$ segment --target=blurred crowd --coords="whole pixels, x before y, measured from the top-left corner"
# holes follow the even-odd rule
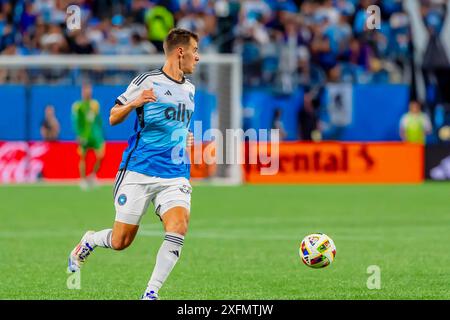
[[[41,54],[150,54],[162,51],[162,41],[169,30],[175,26],[189,29],[198,33],[201,38],[200,48],[202,52],[241,53],[244,64],[244,80],[247,85],[276,84],[281,91],[288,92],[298,84],[312,84],[326,81],[373,82],[399,82],[411,62],[412,54],[410,21],[404,10],[402,0],[234,0],[69,0],[0,0],[0,54],[18,55]],[[442,29],[446,11],[445,0],[421,0],[423,18],[430,31]],[[70,31],[66,27],[66,7],[77,4],[81,9],[81,30]],[[379,31],[366,30],[367,8],[374,3],[381,8]]]
[[[414,100],[418,73],[423,76],[424,97],[421,101],[429,114],[437,119],[437,123],[444,123],[444,115],[450,112],[450,91],[446,89],[450,82],[448,56],[439,37],[446,21],[449,0],[75,0],[0,0],[0,55],[111,54],[155,54],[163,51],[163,40],[171,28],[178,27],[188,29],[200,34],[200,53],[236,53],[242,56],[244,86],[268,88],[277,94],[291,94],[300,87],[304,90],[303,113],[299,115],[299,121],[306,132],[300,134],[302,139],[310,140],[312,132],[317,129],[318,114],[323,106],[324,88],[327,83],[411,83]],[[0,70],[0,83],[11,82],[58,82],[70,83],[78,75],[73,72],[46,69],[42,70]],[[417,3],[418,19],[428,37],[422,57],[418,60],[414,44],[418,37],[416,32],[412,32],[414,20],[408,7],[413,1]],[[80,28],[68,28],[67,20],[75,12],[66,9],[76,4],[80,11]],[[93,70],[88,77],[104,82],[105,75],[115,79],[116,71]],[[279,115],[274,118],[274,127],[282,125]]]

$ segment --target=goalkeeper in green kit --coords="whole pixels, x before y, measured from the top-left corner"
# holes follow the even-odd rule
[[[99,169],[105,153],[105,144],[103,135],[102,124],[100,113],[100,106],[97,100],[92,99],[92,87],[88,84],[83,84],[82,89],[82,100],[75,102],[72,106],[72,119],[78,142],[78,152],[80,156],[79,168],[81,181],[80,185],[82,189],[86,189],[95,183],[96,175]],[[91,149],[95,152],[96,160],[92,171],[87,178],[86,176],[86,155],[89,149]]]

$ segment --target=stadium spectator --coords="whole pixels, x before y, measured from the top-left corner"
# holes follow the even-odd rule
[[[276,108],[274,112],[274,115],[272,121],[271,129],[279,130],[279,140],[282,141],[286,139],[287,137],[287,133],[284,127],[282,119],[282,111],[280,108]]]
[[[24,33],[28,32],[31,28],[33,28],[36,23],[37,17],[37,11],[35,8],[34,4],[31,2],[26,2],[24,6],[24,9],[21,16],[20,21],[20,33]]]
[[[28,76],[26,71],[22,69],[12,69],[0,68],[0,83],[9,83],[7,82],[16,83],[26,83],[28,79]],[[4,55],[14,56],[20,53],[20,51],[15,44],[11,43],[5,48],[4,49],[1,54]]]
[[[217,48],[217,52],[228,53],[232,53],[233,49],[235,36],[233,28],[238,22],[238,18],[240,7],[240,2],[237,0],[225,1],[227,0],[216,0],[214,3],[214,14],[217,18],[217,23],[216,28],[213,33],[214,43]]]
[[[147,27],[148,31],[148,40],[157,48],[158,52],[163,52],[163,40],[167,35],[170,29],[171,29],[175,26],[174,17],[173,15],[165,6],[157,4],[148,9],[145,14],[145,23]]]
[[[0,14],[0,51],[1,51],[5,50],[8,46],[16,44],[14,42],[14,30],[12,25],[8,23],[4,19],[2,22],[2,17]]]
[[[316,105],[318,102],[313,91],[309,91],[304,93],[303,106],[300,110],[298,116],[298,124],[299,134],[298,136],[299,140],[308,141],[314,140],[314,133],[318,131],[319,127],[319,118],[317,112],[317,107]]]
[[[157,49],[153,44],[146,40],[141,37],[140,34],[136,32],[132,34],[131,39],[131,43],[128,50],[127,54],[148,54],[157,53]]]
[[[279,59],[278,66],[281,92],[289,94],[293,92],[297,86],[297,77],[295,72],[298,65],[298,47],[301,42],[300,35],[298,31],[297,24],[295,20],[287,18],[284,27],[284,31],[282,39],[278,49]]]
[[[46,141],[55,141],[58,139],[60,131],[60,125],[58,120],[56,117],[54,107],[51,105],[47,105],[45,108],[44,118],[41,124],[40,131],[43,140]]]
[[[92,54],[96,53],[96,51],[92,43],[85,33],[83,32],[77,32],[77,34],[72,36],[68,38],[68,44],[70,48],[70,52],[77,54]]]
[[[46,29],[45,33],[40,39],[40,46],[44,54],[58,54],[69,53],[69,47],[65,37],[61,28],[59,25],[48,25]]]
[[[423,64],[422,68],[427,92],[427,108],[432,116],[436,116],[436,107],[442,104],[446,105],[450,103],[450,90],[448,90],[450,83],[450,54],[444,45],[444,39],[441,35],[448,15],[448,7],[445,1],[423,1],[422,14],[422,18],[428,34],[429,38],[423,57]]]

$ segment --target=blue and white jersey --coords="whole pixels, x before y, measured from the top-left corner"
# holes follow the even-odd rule
[[[153,103],[147,103],[142,107],[136,109],[135,133],[129,139],[127,148],[123,154],[120,169],[124,169],[137,172],[142,174],[164,178],[190,177],[190,166],[188,156],[186,152],[186,140],[194,110],[194,102],[195,86],[188,80],[176,81],[159,69],[137,75],[124,93],[117,98],[116,103],[125,105],[138,97],[143,90],[153,89],[157,101]]]

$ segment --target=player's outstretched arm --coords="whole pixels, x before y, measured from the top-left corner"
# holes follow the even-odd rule
[[[156,102],[156,97],[152,89],[148,90],[143,90],[137,98],[131,102],[125,105],[115,104],[115,107],[111,108],[109,120],[110,124],[113,126],[120,123],[124,121],[130,112],[137,108],[141,107],[147,103]]]

